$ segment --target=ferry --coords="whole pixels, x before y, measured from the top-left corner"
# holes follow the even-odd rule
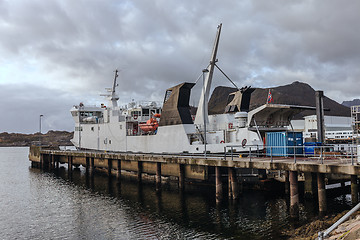
[[[71,141],[77,149],[83,149],[104,151],[152,153],[189,153],[193,154],[222,153],[226,147],[232,146],[234,151],[241,152],[248,152],[252,149],[260,150],[264,148],[264,137],[266,131],[285,131],[288,127],[293,116],[303,110],[313,108],[298,106],[271,104],[266,104],[250,111],[249,107],[251,94],[255,90],[250,87],[243,87],[230,94],[223,114],[208,115],[208,102],[214,69],[217,61],[216,57],[222,25],[218,27],[209,65],[203,72],[203,84],[196,115],[191,115],[189,102],[191,90],[195,83],[184,82],[166,90],[164,99],[162,104],[154,102],[137,103],[131,102],[127,107],[118,107],[119,97],[116,92],[118,72],[116,69],[112,87],[105,95],[108,100],[108,106],[103,105],[96,107],[87,106],[83,104],[75,105],[70,111],[75,122],[74,136]]]

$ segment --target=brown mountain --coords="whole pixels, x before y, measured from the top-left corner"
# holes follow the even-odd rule
[[[292,84],[271,88],[271,92],[273,97],[273,104],[287,104],[291,105],[312,106],[316,107],[315,98],[315,90],[309,85],[305,83],[297,82],[293,82]],[[209,114],[218,114],[223,113],[227,102],[227,98],[229,93],[236,91],[236,88],[224,87],[221,86],[214,89],[209,102]],[[324,99],[324,107],[330,109],[330,111],[325,111],[325,115],[338,116],[350,116],[350,108],[342,105],[331,99],[325,96]],[[266,103],[269,88],[256,88],[251,97],[250,105],[250,109],[253,109],[262,105]],[[300,115],[296,117],[299,118],[303,116],[315,114],[315,111],[305,111]]]
[[[61,145],[64,146],[68,146],[73,144],[69,141],[71,140],[73,136],[73,132],[61,131],[49,131],[45,134],[36,133],[34,134],[8,133],[6,132],[0,133],[0,147],[9,146],[30,146],[32,143],[40,141],[42,145],[57,146]]]
[[[354,99],[350,101],[343,101],[342,104],[343,105],[348,107],[360,105],[360,99]]]

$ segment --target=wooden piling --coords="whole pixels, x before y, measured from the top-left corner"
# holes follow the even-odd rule
[[[236,169],[232,167],[230,168],[228,168],[229,182],[229,199],[234,199],[234,200],[238,198],[238,182],[237,180]]]
[[[185,168],[184,164],[179,164],[179,188],[180,190],[184,190],[185,186],[184,183],[185,185]]]
[[[111,177],[112,163],[112,159],[107,159],[108,163],[107,174],[110,178]]]
[[[89,164],[90,162],[89,169],[89,175],[92,176],[93,176],[94,170],[94,158],[92,157],[91,156],[90,160]]]
[[[289,175],[289,171],[285,171],[285,194],[289,194],[290,192],[290,186]]]
[[[72,163],[72,156],[68,156],[67,158],[68,162],[68,171],[72,171],[73,164]]]
[[[54,169],[55,169],[55,156],[53,153],[51,156],[51,168]]]
[[[228,169],[228,198],[231,199],[232,199],[233,196],[232,191],[232,176],[233,174],[232,169],[230,166]]]
[[[217,166],[215,168],[215,177],[216,193],[216,201],[217,203],[221,202],[222,198],[222,187],[221,172],[221,168]]]
[[[299,203],[298,184],[298,175],[297,171],[291,171],[289,172],[290,188],[290,214],[293,216],[297,216],[299,212]]]
[[[120,181],[121,177],[121,160],[117,160],[117,180]]]
[[[305,178],[304,187],[304,197],[310,199],[314,198],[315,193],[316,189],[316,174],[311,172],[305,172],[304,174]]]
[[[317,173],[317,178],[318,192],[319,210],[320,213],[325,213],[327,210],[326,191],[325,188],[325,174],[323,173]]]
[[[156,191],[160,191],[161,189],[161,164],[162,163],[158,162],[156,164]]]
[[[137,178],[138,182],[142,182],[142,162],[140,161],[138,161],[138,165]]]
[[[355,205],[358,203],[358,191],[359,193],[358,186],[358,179],[357,175],[351,175],[351,192],[352,204]]]

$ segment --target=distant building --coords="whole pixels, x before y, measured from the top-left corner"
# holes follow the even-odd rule
[[[324,116],[325,133],[325,137],[326,141],[331,142],[342,143],[346,143],[352,140],[353,135],[352,126],[352,117],[330,116]],[[317,120],[316,115],[305,116],[303,120],[295,120],[291,121],[294,131],[302,131],[303,133],[304,140],[313,141],[317,141]]]

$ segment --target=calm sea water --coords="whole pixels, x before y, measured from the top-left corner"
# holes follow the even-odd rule
[[[285,196],[279,193],[258,191],[245,191],[238,202],[234,202],[225,200],[219,207],[215,203],[214,187],[188,187],[184,193],[179,192],[176,186],[170,184],[163,186],[162,194],[156,194],[154,185],[147,183],[140,185],[133,181],[123,180],[120,186],[116,184],[116,179],[110,180],[105,176],[95,176],[92,180],[86,177],[85,170],[81,168],[68,175],[66,168],[62,168],[54,172],[45,172],[30,167],[30,163],[28,159],[28,148],[0,148],[0,239],[248,239],[286,239],[282,231],[310,221],[316,216],[316,202],[302,202],[299,223],[295,224],[290,218],[288,213],[289,203]],[[349,195],[343,195],[329,199],[329,209],[340,211],[350,208],[350,202]]]

